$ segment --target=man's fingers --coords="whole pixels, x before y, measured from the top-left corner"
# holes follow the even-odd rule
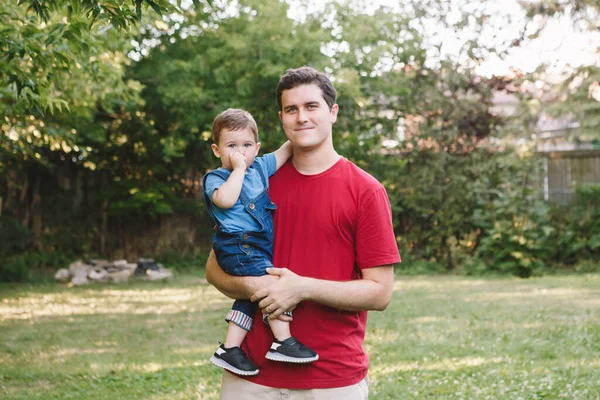
[[[277,268],[271,267],[273,268],[267,268],[266,271],[269,275],[280,276],[282,275],[283,269],[284,268]]]
[[[267,299],[269,298],[265,298],[261,300],[260,300],[258,304],[258,307],[262,309],[267,309],[271,304],[271,300]],[[271,312],[275,310],[269,310],[266,312]]]
[[[266,291],[265,289],[260,289],[251,296],[250,300],[253,302],[255,302],[261,300],[267,296]],[[265,308],[263,307],[267,305],[263,303],[263,306],[261,307],[259,302],[259,307],[261,308]]]

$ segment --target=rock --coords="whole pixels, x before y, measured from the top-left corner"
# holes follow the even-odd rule
[[[152,270],[156,271],[160,270],[160,266],[158,265],[154,259],[150,259],[140,258],[137,263],[137,267],[135,271],[136,275],[147,275],[147,270]]]
[[[103,268],[99,267],[95,267],[89,271],[88,276],[89,279],[95,281],[99,282],[103,282],[108,280],[108,275],[107,271]]]
[[[122,269],[126,268],[128,264],[127,260],[123,259],[121,260],[117,260],[112,263],[116,268]]]
[[[112,263],[110,261],[102,259],[91,259],[90,262],[91,265],[95,267],[105,268],[108,266],[112,265]]]
[[[91,266],[84,263],[80,260],[78,260],[70,264],[69,268],[69,272],[71,276],[83,275],[87,276],[87,274],[92,267]]]
[[[127,283],[130,276],[134,274],[143,275],[145,280],[160,280],[172,277],[172,272],[161,264],[157,263],[154,259],[148,259],[140,258],[137,263],[130,263],[123,259],[112,262],[104,259],[93,259],[89,261],[89,265],[80,260],[78,260],[70,264],[68,269],[63,268],[56,272],[55,277],[57,281],[67,281],[71,278],[70,286],[87,284],[91,281],[100,282]]]
[[[71,283],[74,285],[82,285],[90,283],[87,278],[89,272],[92,268],[91,266],[84,263],[80,260],[78,260],[70,264],[69,268],[69,272],[72,277]]]
[[[71,281],[71,284],[76,286],[79,285],[84,285],[89,283],[87,276],[74,276]]]
[[[58,270],[55,275],[55,279],[60,282],[68,282],[70,278],[70,275],[69,270],[65,268],[62,268]]]
[[[150,269],[146,270],[146,276],[143,278],[146,280],[161,280],[171,278],[173,274],[172,273],[171,271],[165,268],[161,268],[158,270],[154,270]]]
[[[126,270],[122,270],[108,273],[107,276],[108,280],[114,283],[127,283],[130,276],[133,274],[134,270],[132,269],[124,269]]]

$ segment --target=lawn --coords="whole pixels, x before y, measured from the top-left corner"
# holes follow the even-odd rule
[[[600,399],[600,275],[534,278],[527,280],[508,278],[484,279],[457,277],[397,277],[393,301],[385,312],[372,312],[370,316],[365,347],[370,357],[371,399]],[[126,285],[94,286],[71,288],[60,285],[0,285],[0,399],[217,399],[221,371],[207,360],[226,330],[223,317],[231,303],[202,279],[194,276],[178,276],[170,282],[136,282]]]

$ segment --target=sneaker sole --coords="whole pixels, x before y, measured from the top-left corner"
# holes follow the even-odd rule
[[[265,358],[274,361],[303,364],[301,363],[310,363],[318,360],[319,356],[317,355],[313,357],[309,358],[298,358],[287,356],[283,354],[276,352],[269,351],[265,356]]]
[[[238,375],[249,376],[253,376],[258,374],[259,370],[257,369],[253,371],[244,371],[239,369],[235,367],[223,360],[218,358],[213,355],[212,357],[211,355],[210,361],[217,366],[218,366]]]

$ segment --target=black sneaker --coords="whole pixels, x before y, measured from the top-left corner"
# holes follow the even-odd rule
[[[280,342],[276,339],[275,339],[265,357],[270,360],[283,362],[298,363],[309,363],[318,360],[318,354],[311,349],[305,346],[293,337],[291,337]]]
[[[211,362],[220,367],[239,375],[250,376],[259,374],[259,370],[255,364],[251,361],[243,350],[239,347],[225,348],[222,343],[210,359]]]

